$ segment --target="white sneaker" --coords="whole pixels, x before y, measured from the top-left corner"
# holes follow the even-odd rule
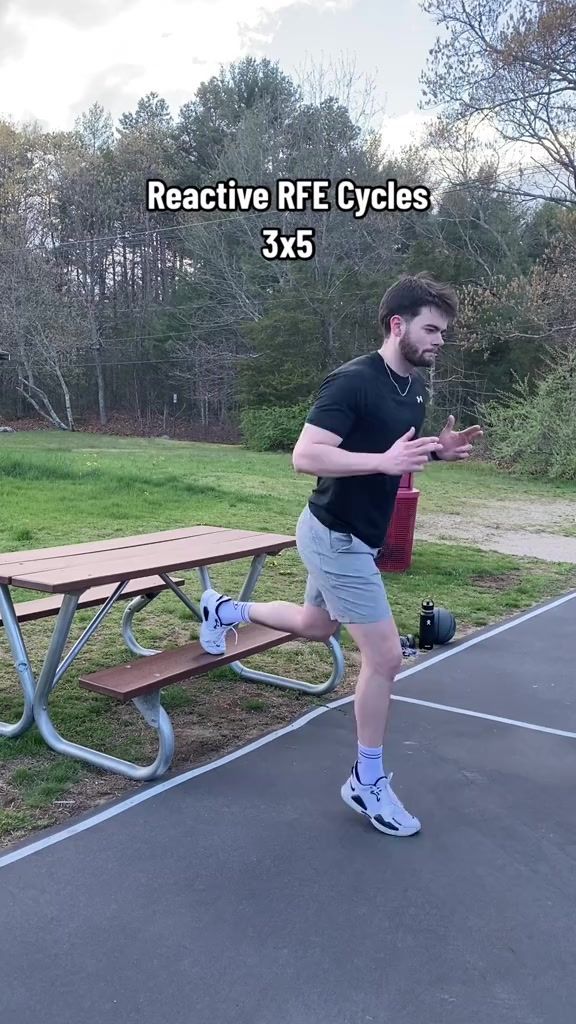
[[[218,607],[225,601],[229,600],[228,596],[222,595],[213,589],[207,589],[202,595],[200,605],[202,620],[199,639],[204,652],[216,655],[226,654],[226,635],[229,630],[234,630],[234,625],[223,625],[218,615]]]
[[[341,790],[341,795],[346,804],[359,813],[365,815],[376,829],[389,835],[402,836],[410,836],[420,831],[421,827],[420,821],[406,810],[389,785],[393,775],[380,777],[373,785],[365,785],[360,782],[357,770],[357,764],[355,764],[349,778]]]

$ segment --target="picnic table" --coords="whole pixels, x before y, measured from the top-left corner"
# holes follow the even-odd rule
[[[216,564],[248,558],[252,559],[238,599],[249,601],[268,558],[296,545],[294,537],[272,533],[196,525],[191,527],[82,544],[0,554],[0,621],[6,633],[14,667],[24,695],[24,712],[17,723],[0,722],[0,735],[15,737],[23,734],[35,722],[45,742],[55,751],[140,781],[154,778],[168,770],[174,754],[174,734],[169,715],[160,702],[161,689],[168,685],[186,681],[227,664],[245,679],[321,695],[335,689],[345,673],[341,646],[334,636],[325,643],[332,655],[333,668],[329,680],[316,684],[246,668],[241,659],[297,639],[293,635],[253,623],[239,625],[224,655],[207,655],[197,641],[159,651],[141,647],[134,634],[134,617],[162,592],[170,591],[201,622],[199,603],[184,593],[185,580],[172,574],[197,569],[200,592],[211,586],[209,568]],[[136,659],[80,677],[80,687],[126,702],[131,701],[158,736],[158,752],[153,764],[142,766],[68,740],[59,733],[51,719],[49,701],[53,690],[119,600],[131,598],[122,615],[121,637]],[[26,648],[21,624],[44,617],[53,617],[54,623],[42,667],[35,679]],[[98,608],[92,620],[64,656],[76,611],[88,607]],[[18,588],[50,595],[39,599],[15,603],[12,592]]]

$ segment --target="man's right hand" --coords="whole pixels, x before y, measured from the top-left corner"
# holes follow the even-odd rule
[[[414,438],[416,428],[412,427],[385,452],[380,456],[380,472],[394,476],[401,476],[406,473],[418,472],[424,469],[429,460],[429,454],[433,451],[442,451],[442,445],[437,437],[428,437]]]

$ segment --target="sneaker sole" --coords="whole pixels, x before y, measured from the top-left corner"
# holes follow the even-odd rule
[[[215,656],[218,656],[226,654],[226,648],[224,647],[216,649],[209,647],[200,637],[199,641],[201,646],[205,653]]]
[[[341,796],[343,800],[352,810],[366,818],[375,829],[382,833],[397,837],[406,837],[414,835],[421,831],[421,824],[411,827],[398,825],[398,827],[388,827],[383,823],[378,821],[355,802],[348,789],[346,783],[341,790]]]

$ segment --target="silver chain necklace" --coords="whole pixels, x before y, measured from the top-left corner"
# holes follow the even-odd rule
[[[401,397],[405,397],[411,385],[412,381],[411,375],[408,376],[408,384],[404,392],[401,391],[397,383],[392,376],[391,372],[385,359],[384,358],[384,363],[387,370],[389,376],[392,382],[396,388]]]

